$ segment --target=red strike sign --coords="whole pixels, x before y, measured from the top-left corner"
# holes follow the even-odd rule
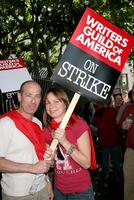
[[[113,25],[95,12],[89,8],[87,8],[84,13],[73,35],[70,40],[70,44],[71,43],[85,52],[91,55],[101,61],[107,64],[111,67],[121,72],[124,66],[128,56],[134,44],[134,37],[133,37],[129,35],[124,31]]]
[[[15,58],[13,59],[8,59],[0,60],[0,71],[5,70],[10,70],[22,68],[26,68],[26,65],[23,59],[21,58]]]
[[[21,58],[14,58],[12,59],[6,59],[0,60],[0,89],[2,92],[3,93],[14,91],[16,91],[20,89],[20,86],[24,81],[31,80],[31,77],[26,67],[26,65],[25,61]]]

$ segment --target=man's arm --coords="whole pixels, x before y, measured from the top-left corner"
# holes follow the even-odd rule
[[[38,161],[38,162],[34,164],[20,163],[16,162],[0,157],[0,170],[1,172],[18,173],[32,173],[36,174],[40,173],[44,173],[48,172],[49,168],[50,168],[51,160],[44,160]]]
[[[51,149],[47,147],[47,151],[46,149],[44,156],[44,160],[41,160],[34,164],[22,163],[15,162],[7,159],[3,157],[0,157],[0,172],[18,173],[32,173],[36,174],[40,173],[44,173],[48,172],[49,169],[52,161],[53,155],[53,153]]]

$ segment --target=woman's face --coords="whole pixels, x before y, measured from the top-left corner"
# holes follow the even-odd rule
[[[66,107],[65,103],[51,92],[47,94],[46,102],[45,103],[46,107],[46,111],[48,115],[56,121],[58,122],[62,121],[62,120],[64,116],[66,111]]]

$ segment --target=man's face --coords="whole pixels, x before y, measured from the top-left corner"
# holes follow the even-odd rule
[[[28,84],[24,85],[23,90],[22,92],[18,94],[18,98],[20,103],[20,108],[21,112],[28,114],[32,114],[32,115],[37,111],[41,98],[41,90],[38,84],[34,83],[26,83]]]
[[[115,104],[116,106],[120,106],[123,102],[122,96],[121,95],[117,95],[113,98],[115,99]]]

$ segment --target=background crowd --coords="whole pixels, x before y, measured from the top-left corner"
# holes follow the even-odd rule
[[[113,187],[109,190],[116,193],[116,199],[129,200],[134,198],[134,192],[133,194],[134,186],[134,180],[133,173],[134,165],[133,161],[134,151],[134,85],[131,91],[121,91],[121,88],[115,88],[112,96],[110,100],[106,105],[100,105],[91,103],[93,102],[88,102],[85,106],[83,114],[84,119],[87,121],[91,128],[95,146],[96,148],[97,161],[98,165],[98,170],[100,174],[102,182],[106,186],[106,190],[108,190],[108,187]],[[108,183],[111,179],[110,174],[112,174],[113,182],[112,186]]]

